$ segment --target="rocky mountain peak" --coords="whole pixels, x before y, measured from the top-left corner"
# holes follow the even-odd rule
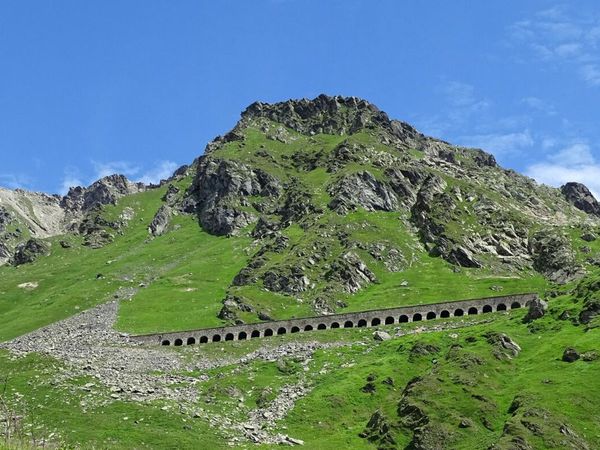
[[[144,191],[147,187],[142,183],[136,183],[129,180],[123,175],[115,174],[102,178],[86,188],[78,186],[70,188],[68,193],[61,199],[61,207],[70,212],[77,211],[88,211],[102,205],[111,204],[115,204],[119,197]]]
[[[560,188],[566,199],[577,208],[589,214],[600,216],[600,204],[596,199],[588,188],[584,184],[576,182],[568,182]]]
[[[401,139],[424,140],[425,136],[420,133],[410,125],[406,123],[390,119],[387,114],[374,105],[363,99],[355,97],[331,96],[322,94],[313,99],[289,100],[272,104],[257,102],[250,105],[242,114],[242,121],[247,121],[259,118],[265,118],[282,124],[302,134],[310,135],[322,133],[339,135],[352,134],[362,129],[380,127],[387,131],[393,136]]]

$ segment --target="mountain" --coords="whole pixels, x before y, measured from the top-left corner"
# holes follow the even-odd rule
[[[425,136],[407,123],[393,120],[371,103],[355,97],[321,97],[249,106],[231,131],[207,144],[204,154],[157,185],[145,186],[115,174],[61,196],[0,189],[0,342],[0,371],[12,374],[18,392],[41,376],[39,391],[21,394],[27,406],[60,388],[76,408],[55,398],[47,409],[35,413],[59,444],[127,448],[144,440],[150,448],[193,448],[197,435],[209,436],[204,449],[255,442],[297,444],[283,435],[300,436],[310,448],[442,448],[446,443],[453,448],[592,448],[600,443],[593,403],[600,398],[600,389],[592,380],[598,375],[597,316],[600,311],[597,283],[600,278],[600,205],[585,186],[573,182],[556,189],[499,166],[492,154]],[[383,327],[395,338],[378,344],[366,330],[338,330],[200,347],[158,349],[135,346],[127,340],[128,334],[155,333],[518,293],[536,292],[545,300],[522,312]],[[79,419],[80,414],[108,418],[94,431]],[[52,418],[60,410],[74,433]],[[147,429],[141,418],[154,425],[147,439],[136,429]],[[118,424],[119,431],[113,441],[102,434]],[[574,394],[586,398],[576,405],[564,406]],[[121,411],[138,418],[124,426]]]

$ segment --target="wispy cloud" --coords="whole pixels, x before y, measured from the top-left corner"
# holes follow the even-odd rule
[[[68,192],[71,187],[75,187],[84,185],[79,171],[76,167],[72,166],[67,166],[64,171],[64,175],[59,189],[59,194],[64,195]]]
[[[31,183],[31,179],[25,175],[19,174],[0,174],[0,186],[2,186],[11,189],[27,189]]]
[[[542,183],[557,187],[567,182],[574,181],[583,183],[590,189],[596,198],[600,198],[598,195],[600,192],[600,164],[593,155],[591,146],[585,142],[574,142],[555,153],[550,155],[546,161],[534,164],[527,168],[526,174],[531,177]]]
[[[600,86],[600,56],[598,50],[600,43],[600,18],[580,12],[576,14],[569,8],[565,6],[558,6],[553,8],[541,11],[530,18],[516,22],[509,27],[509,34],[515,44],[526,47],[540,61],[572,67],[582,80],[592,86]]]
[[[91,161],[94,167],[96,180],[110,175],[116,174],[120,174],[124,175],[128,177],[133,177],[137,175],[140,171],[139,166],[133,164],[125,161],[117,161],[105,162]]]
[[[459,139],[461,144],[471,147],[481,148],[492,152],[498,156],[504,156],[517,153],[533,146],[535,142],[529,130],[524,130],[519,132],[482,134],[469,136],[464,136]]]
[[[174,171],[178,168],[178,164],[172,161],[165,160],[157,162],[152,166],[145,169],[136,164],[125,161],[115,161],[105,162],[91,161],[92,173],[84,174],[78,167],[70,166],[65,168],[63,178],[59,188],[59,193],[62,195],[66,194],[71,187],[82,186],[87,186],[99,179],[114,174],[121,174],[134,181],[149,184],[156,184],[172,175]]]
[[[160,161],[154,167],[143,173],[141,177],[136,180],[146,184],[159,183],[161,180],[169,178],[178,167],[177,163],[170,161]]]
[[[469,83],[453,80],[442,80],[436,91],[442,96],[444,106],[439,113],[429,118],[420,120],[421,125],[426,132],[435,136],[442,136],[449,132],[459,130],[466,126],[474,116],[480,116],[490,108],[491,102],[477,93],[475,87]]]
[[[541,112],[552,116],[558,114],[554,106],[548,102],[538,97],[532,96],[527,96],[529,97],[522,98],[520,103],[528,107],[533,110]]]

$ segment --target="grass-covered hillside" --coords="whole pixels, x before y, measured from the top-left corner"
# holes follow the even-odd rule
[[[107,177],[86,188],[74,188],[62,198],[20,192],[0,193],[0,370],[0,448],[39,445],[70,448],[248,448],[303,444],[307,448],[495,448],[499,449],[596,448],[600,445],[600,418],[594,405],[600,400],[598,330],[600,262],[600,205],[582,184],[553,189],[497,165],[492,155],[429,138],[360,99],[322,96],[315,99],[251,105],[231,132],[210,142],[204,154],[157,186],[142,186],[119,176]],[[181,330],[507,294],[536,291],[549,305],[542,318],[524,321],[524,310],[379,328],[393,339],[375,342],[372,329],[344,329],[184,348],[157,348],[132,345],[127,335]]]
[[[9,339],[112,298],[124,298],[117,327],[124,332],[138,333],[207,327],[237,321],[248,322],[347,311],[529,291],[544,292],[549,279],[564,282],[581,275],[586,258],[594,255],[596,245],[579,239],[596,228],[598,219],[572,206],[558,190],[536,185],[532,180],[498,167],[491,156],[478,150],[463,149],[422,136],[406,124],[391,121],[371,105],[355,99],[320,98],[313,101],[251,106],[232,132],[208,145],[206,154],[190,168],[160,186],[105,201],[101,193],[73,191],[61,202],[71,223],[63,233],[43,240],[47,249],[31,263],[0,267],[2,339]],[[159,234],[147,231],[156,215],[162,220]],[[84,210],[78,216],[73,213],[77,205]]]

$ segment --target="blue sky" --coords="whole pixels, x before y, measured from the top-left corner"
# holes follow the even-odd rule
[[[6,0],[0,3],[0,186],[64,193],[70,184],[86,184],[113,171],[123,173],[135,180],[156,181],[201,154],[207,141],[233,127],[244,107],[256,100],[273,102],[290,98],[313,97],[321,93],[360,96],[374,103],[394,118],[407,121],[426,133],[458,144],[481,147],[494,153],[501,163],[554,186],[569,180],[583,181],[600,194],[600,6],[597,1],[494,0],[478,1],[315,0],[131,1],[35,1]]]

